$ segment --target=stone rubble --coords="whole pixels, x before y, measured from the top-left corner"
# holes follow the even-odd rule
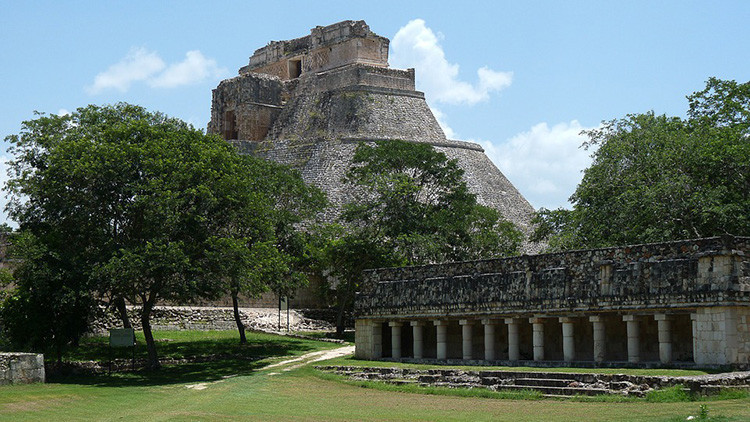
[[[650,391],[680,385],[696,394],[712,394],[723,388],[750,389],[750,372],[738,372],[686,377],[644,376],[615,374],[497,371],[468,371],[453,369],[432,369],[382,368],[347,366],[317,366],[316,369],[345,376],[352,380],[363,381],[377,381],[398,384],[414,384],[422,386],[436,386],[452,388],[484,388],[494,391],[521,390],[536,390],[547,396],[603,395],[602,394],[642,397]]]

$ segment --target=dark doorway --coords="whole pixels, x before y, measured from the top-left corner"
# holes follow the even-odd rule
[[[223,136],[225,140],[233,140],[238,139],[238,134],[236,124],[236,118],[235,114],[233,110],[229,110],[224,112],[224,125]]]
[[[294,60],[289,60],[288,63],[289,78],[292,79],[297,78],[301,75],[302,71],[302,63],[301,59],[298,59]]]

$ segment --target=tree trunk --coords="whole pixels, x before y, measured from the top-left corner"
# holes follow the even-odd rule
[[[339,301],[339,308],[337,313],[336,328],[336,337],[342,338],[344,334],[345,328],[345,317],[348,306],[348,295],[344,294],[342,298]]]
[[[62,347],[59,342],[56,342],[56,353],[58,369],[62,367]]]
[[[232,299],[234,316],[237,327],[239,332],[240,338],[240,344],[245,344],[247,343],[245,331],[245,327],[241,320],[238,303],[238,293],[233,291],[231,294]]]
[[[115,307],[123,324],[123,328],[132,328],[129,318],[125,301],[122,296],[117,296],[113,302]]]
[[[150,301],[144,301],[141,316],[141,320],[142,328],[146,342],[148,355],[147,368],[152,370],[159,369],[160,365],[151,328],[150,323],[150,315],[154,304]]]

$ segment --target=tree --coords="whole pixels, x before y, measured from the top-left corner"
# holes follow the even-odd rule
[[[240,252],[253,258],[261,245],[275,245],[270,205],[264,202],[266,197],[252,189],[251,166],[227,143],[215,137],[206,135],[183,122],[133,105],[121,104],[106,107],[88,106],[66,116],[42,116],[23,123],[22,133],[7,137],[14,158],[10,163],[11,180],[6,185],[12,196],[7,211],[19,224],[21,233],[35,240],[36,249],[27,248],[17,274],[19,289],[7,304],[22,299],[38,307],[46,298],[38,295],[32,285],[46,285],[53,294],[56,289],[71,294],[48,304],[63,310],[73,299],[90,313],[81,312],[79,322],[89,319],[93,303],[106,299],[111,302],[121,297],[141,306],[140,318],[147,345],[150,367],[160,366],[149,320],[154,306],[161,300],[188,302],[200,298],[213,298],[225,288],[223,277],[210,277],[207,267],[210,255],[246,246],[248,250]],[[64,326],[65,321],[45,320],[39,330]],[[232,224],[249,224],[242,231],[220,230]],[[226,269],[238,274],[253,269],[246,266]],[[75,341],[78,329],[62,341]],[[234,218],[245,213],[243,220]]]
[[[586,145],[599,148],[593,153],[594,160],[571,198],[573,210],[542,210],[537,216],[536,239],[548,239],[553,249],[585,248],[701,237],[725,234],[746,235],[750,233],[750,92],[750,82],[744,84],[710,78],[705,89],[688,96],[689,106],[687,119],[649,113],[628,115],[624,118],[604,123],[601,128],[585,132],[589,139]]]
[[[517,254],[523,235],[509,222],[505,220],[493,209],[479,205],[463,180],[463,173],[455,160],[448,160],[446,156],[427,144],[394,140],[371,145],[364,143],[358,145],[353,158],[353,164],[346,174],[345,182],[351,186],[355,199],[345,206],[341,219],[342,228],[329,245],[328,254],[334,276],[338,278],[337,299],[339,306],[338,332],[343,330],[343,313],[351,307],[362,269],[389,266],[411,265],[452,260],[478,259],[493,256]]]
[[[88,330],[88,323],[95,310],[96,300],[90,289],[90,285],[74,262],[65,259],[65,250],[55,250],[27,231],[14,236],[10,252],[11,256],[20,256],[24,258],[12,274],[3,270],[3,287],[7,288],[15,283],[13,290],[4,292],[3,305],[0,309],[0,318],[5,336],[10,339],[13,347],[19,349],[51,350],[55,354],[57,361],[61,363],[63,350],[70,343],[74,343]]]
[[[244,172],[239,183],[246,183],[242,191],[249,195],[234,206],[226,207],[227,211],[218,219],[214,220],[215,233],[219,233],[223,237],[212,238],[204,267],[204,277],[220,279],[226,283],[224,290],[229,292],[232,299],[235,320],[240,337],[240,343],[246,343],[245,328],[239,313],[239,295],[256,296],[271,289],[280,296],[291,296],[296,289],[307,282],[305,272],[309,266],[307,254],[309,229],[302,227],[303,221],[312,222],[316,214],[324,208],[326,201],[324,193],[317,188],[306,185],[299,174],[285,166],[243,155]]]

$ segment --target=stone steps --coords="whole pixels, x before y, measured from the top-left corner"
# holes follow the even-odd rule
[[[484,388],[496,391],[505,390],[534,390],[551,397],[563,397],[579,395],[593,395],[612,394],[641,397],[651,390],[680,385],[688,391],[699,394],[715,394],[726,389],[737,389],[750,390],[750,373],[736,373],[709,375],[693,377],[667,377],[615,374],[555,372],[495,371],[472,371],[453,369],[436,369],[341,367],[330,366],[317,369],[333,371],[352,379],[377,381],[405,385],[436,386],[454,388]]]
[[[517,378],[514,384],[517,386],[540,387],[568,387],[572,384],[577,382],[573,380],[558,379],[532,378]]]
[[[504,385],[498,386],[497,390],[512,391],[517,391],[530,390],[537,391],[548,397],[561,397],[584,396],[591,396],[611,394],[613,393],[607,389],[593,388],[569,387],[538,385],[533,386],[525,385]]]
[[[750,391],[750,385],[701,385],[699,390],[701,394],[708,395],[718,394],[722,391],[733,390],[737,390]]]

